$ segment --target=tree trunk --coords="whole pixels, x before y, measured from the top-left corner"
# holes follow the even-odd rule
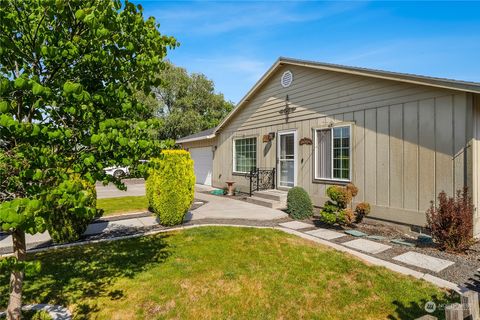
[[[9,302],[7,310],[7,320],[21,320],[22,294],[22,290],[24,274],[23,270],[21,271],[13,270],[11,274],[10,281],[10,295]],[[15,230],[12,234],[13,245],[14,255],[18,261],[25,261],[26,255],[26,249],[25,232],[22,230]]]

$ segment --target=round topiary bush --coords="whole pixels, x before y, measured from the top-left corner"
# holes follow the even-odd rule
[[[96,189],[94,184],[82,179],[77,175],[71,175],[70,180],[64,181],[48,193],[44,199],[46,207],[51,212],[45,215],[47,229],[52,239],[56,243],[64,243],[76,241],[86,230],[89,224],[97,217],[101,215],[101,211],[96,209]]]
[[[192,204],[194,197],[194,191],[195,179],[193,161],[190,156],[190,153],[184,150],[163,150],[159,159],[151,159],[150,164],[151,166],[146,183],[146,194],[148,199],[149,207],[158,217],[162,225],[169,226],[180,224],[183,222],[185,216]]]
[[[304,219],[313,216],[313,205],[309,195],[303,188],[299,187],[293,187],[288,191],[287,198],[287,212],[292,218],[297,219]]]

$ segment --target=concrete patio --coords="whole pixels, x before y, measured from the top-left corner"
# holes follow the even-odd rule
[[[186,221],[211,218],[212,219],[235,219],[258,220],[274,220],[288,217],[286,213],[280,210],[268,208],[250,203],[245,201],[235,200],[225,196],[217,196],[203,193],[214,189],[210,187],[201,185],[196,185],[195,199],[207,202],[207,203],[197,209],[192,211],[187,214]]]

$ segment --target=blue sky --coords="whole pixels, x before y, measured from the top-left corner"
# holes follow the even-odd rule
[[[160,32],[177,38],[182,45],[169,53],[168,59],[192,72],[204,73],[215,82],[216,90],[223,93],[227,99],[237,103],[279,56],[412,73],[480,82],[480,2],[333,2],[304,2],[288,1],[278,2],[266,1],[262,2],[162,1],[134,1],[143,5],[145,16],[154,16],[160,24]]]

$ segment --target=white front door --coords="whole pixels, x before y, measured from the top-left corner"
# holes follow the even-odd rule
[[[279,188],[290,188],[296,185],[297,175],[297,142],[296,131],[286,131],[278,133],[278,137],[277,154],[278,158],[277,167],[277,179]]]

